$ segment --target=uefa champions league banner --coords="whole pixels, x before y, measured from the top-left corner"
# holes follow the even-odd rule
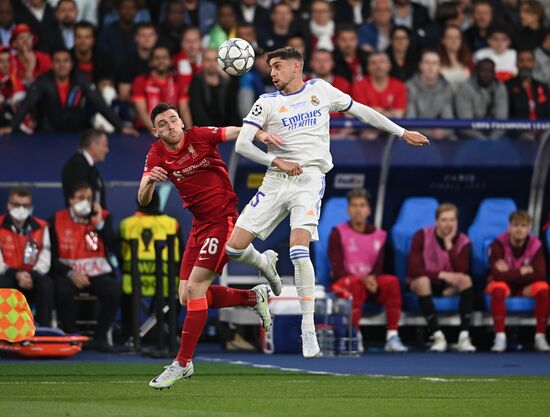
[[[407,129],[428,129],[432,128],[455,129],[493,130],[525,131],[534,130],[538,131],[550,129],[550,120],[540,120],[518,119],[511,120],[491,119],[391,119],[397,124]],[[354,118],[333,118],[331,121],[331,128],[340,128],[349,127],[360,128],[369,127],[363,122]]]

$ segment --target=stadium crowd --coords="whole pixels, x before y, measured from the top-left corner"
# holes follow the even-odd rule
[[[132,0],[0,0],[0,135],[14,132],[78,132],[90,126],[130,134],[151,128],[147,115],[158,102],[168,102],[177,106],[186,125],[237,125],[259,95],[273,90],[269,68],[265,62],[265,52],[287,45],[294,46],[305,53],[308,78],[323,78],[361,102],[391,117],[442,119],[461,118],[518,118],[536,120],[548,118],[550,114],[549,91],[550,32],[546,27],[545,10],[550,4],[547,0],[417,0],[333,0],[242,0],[238,1],[182,0],[154,1]],[[230,77],[217,68],[215,51],[227,38],[240,37],[253,44],[257,56],[253,69],[242,77]],[[499,138],[503,131],[462,131],[460,137]],[[428,132],[432,139],[454,137],[447,129],[433,129]],[[376,137],[367,133],[364,138]]]

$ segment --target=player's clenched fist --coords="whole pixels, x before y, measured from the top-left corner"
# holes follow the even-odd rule
[[[168,174],[166,170],[161,167],[157,166],[150,171],[150,174],[148,179],[149,183],[166,181],[168,178],[167,174]]]

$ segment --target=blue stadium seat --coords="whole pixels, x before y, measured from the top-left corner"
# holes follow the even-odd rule
[[[397,220],[391,230],[391,237],[394,250],[394,260],[395,272],[403,285],[407,275],[407,261],[413,235],[417,231],[423,227],[429,226],[434,224],[435,214],[438,204],[436,199],[429,197],[413,197],[405,200],[402,206]]]
[[[319,241],[313,244],[314,254],[315,270],[317,278],[315,282],[328,288],[330,271],[330,265],[328,257],[328,240],[333,227],[348,220],[347,207],[348,205],[346,197],[333,197],[323,204],[322,212],[318,227]]]
[[[508,218],[511,212],[517,210],[516,204],[512,199],[502,198],[490,198],[482,200],[473,222],[467,233],[471,241],[472,257],[472,265],[471,267],[473,279],[485,281],[489,262],[489,248],[495,238],[504,232],[508,225]]]
[[[514,313],[529,313],[534,311],[535,305],[535,299],[532,297],[514,296],[506,298],[506,306],[507,312]],[[485,302],[488,310],[490,310],[491,302],[491,296],[485,293]]]

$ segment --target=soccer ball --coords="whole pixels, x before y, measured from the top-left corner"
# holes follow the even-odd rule
[[[217,57],[218,64],[224,71],[231,75],[236,76],[242,75],[251,69],[254,62],[255,54],[251,45],[246,41],[240,38],[231,38],[224,42],[218,49],[218,59]]]

